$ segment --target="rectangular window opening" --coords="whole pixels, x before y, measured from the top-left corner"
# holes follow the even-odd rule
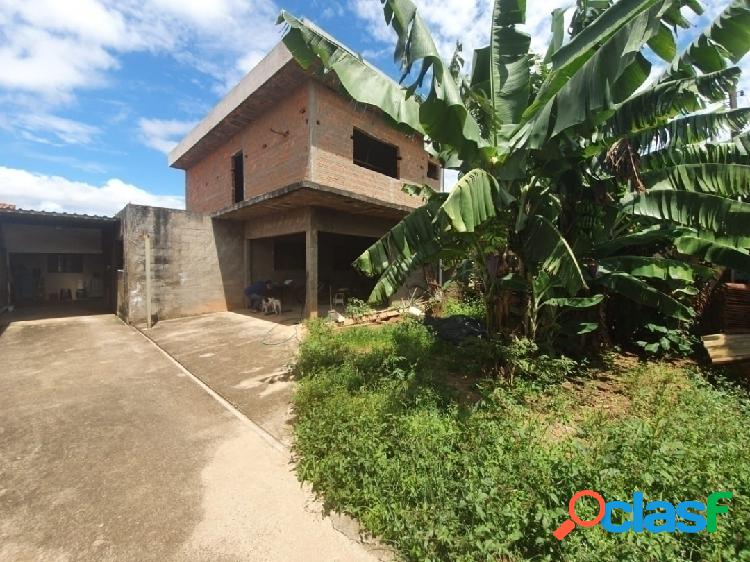
[[[398,171],[399,149],[395,146],[381,141],[357,129],[354,129],[353,136],[353,160],[355,164],[360,166],[389,176],[395,178],[399,177]]]
[[[427,177],[434,180],[440,180],[440,170],[437,164],[432,162],[428,162]]]
[[[244,190],[244,160],[243,153],[239,152],[232,157],[232,171],[233,181],[234,203],[240,203],[245,199]]]

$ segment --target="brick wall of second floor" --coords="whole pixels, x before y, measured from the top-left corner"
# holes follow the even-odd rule
[[[409,135],[396,129],[376,110],[355,103],[342,94],[314,80],[301,85],[213,152],[186,171],[186,202],[188,212],[210,213],[229,207],[235,203],[233,158],[242,152],[244,187],[243,200],[306,180],[395,204],[418,206],[421,201],[402,192],[403,183],[427,184],[438,190],[442,171],[433,166],[428,176],[429,161],[421,135]],[[376,152],[381,149],[395,160],[391,172],[384,173],[368,163],[356,160],[362,153],[355,154],[355,135],[369,143],[374,143]]]
[[[307,172],[309,155],[308,102],[308,88],[304,84],[278,102],[271,111],[266,112],[219,148],[186,171],[186,209],[192,212],[211,213],[234,205],[234,180],[233,157],[241,152],[243,157],[244,199],[269,192],[304,179],[309,179]]]
[[[355,103],[320,83],[315,83],[316,117],[312,134],[313,146],[311,153],[311,178],[315,182],[375,198],[390,203],[412,206],[420,205],[419,200],[402,192],[403,183],[426,184],[438,190],[441,180],[428,177],[428,155],[425,150],[423,138],[417,134],[408,135],[396,129],[377,111]],[[354,135],[356,131],[397,149],[396,178],[355,163]]]

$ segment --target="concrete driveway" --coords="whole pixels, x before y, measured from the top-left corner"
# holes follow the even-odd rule
[[[321,518],[320,507],[297,482],[286,452],[268,440],[260,429],[223,405],[149,341],[111,315],[11,323],[0,337],[0,560],[25,561],[121,560],[252,561],[373,561],[375,557],[334,529],[330,519]]]
[[[244,414],[286,445],[291,443],[291,417],[290,404],[293,386],[288,367],[294,362],[302,328],[299,315],[269,316],[253,313],[225,312],[159,322],[153,329],[147,332],[148,336],[186,368]]]

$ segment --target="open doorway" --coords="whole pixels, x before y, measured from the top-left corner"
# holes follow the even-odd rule
[[[85,315],[113,312],[115,307],[113,258],[115,231],[118,225],[116,219],[40,212],[6,211],[0,214],[0,255],[5,257],[5,264],[0,270],[0,283],[5,287],[1,292],[0,313],[4,309],[11,311],[12,320]]]
[[[331,307],[344,306],[349,299],[354,298],[367,300],[377,280],[361,274],[353,265],[353,262],[369,247],[378,239],[366,237],[324,232],[319,232],[318,259],[319,266],[318,277],[318,286],[319,304]]]

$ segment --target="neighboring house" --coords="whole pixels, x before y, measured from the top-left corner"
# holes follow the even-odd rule
[[[14,205],[0,204],[0,313],[10,304],[31,304],[85,301],[94,310],[114,310],[116,271],[119,267],[119,244],[116,240],[118,221],[111,217],[94,216],[16,209]]]

